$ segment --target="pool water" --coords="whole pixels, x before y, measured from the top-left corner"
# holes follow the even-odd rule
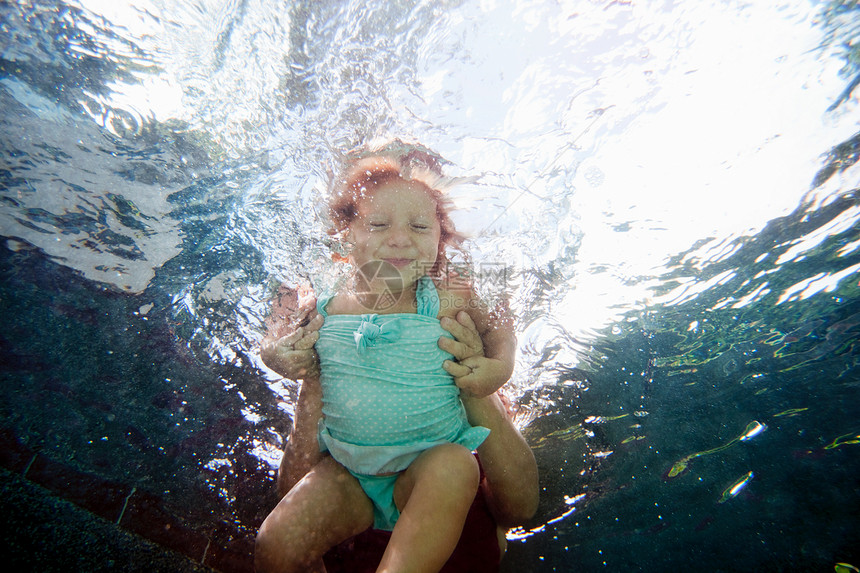
[[[503,571],[830,570],[839,562],[860,566],[860,347],[860,172],[858,8],[855,2],[681,3],[599,1],[299,2],[40,0],[0,4],[0,231],[3,467],[120,526],[222,571],[249,571],[254,531],[274,503],[274,475],[298,388],[263,367],[258,348],[278,285],[311,282],[319,292],[338,279],[323,216],[327,174],[346,150],[374,138],[402,137],[437,149],[463,183],[451,191],[481,293],[490,299],[507,295],[518,317],[518,368],[504,391],[517,405],[517,421],[535,452],[542,475],[541,507],[534,522],[510,531]]]

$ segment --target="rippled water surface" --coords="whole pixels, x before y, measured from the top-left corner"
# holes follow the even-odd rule
[[[328,172],[346,150],[369,139],[395,136],[424,142],[449,160],[448,172],[469,181],[452,191],[483,293],[490,298],[509,293],[519,318],[518,369],[505,391],[518,405],[518,421],[538,457],[544,490],[536,522],[511,532],[507,571],[638,570],[831,570],[838,561],[860,565],[860,399],[860,231],[859,12],[856,2],[839,2],[405,1],[391,2],[141,1],[75,0],[0,4],[0,232],[4,439],[77,472],[152,495],[193,530],[222,545],[249,540],[273,503],[273,476],[298,389],[264,368],[257,352],[271,298],[279,284],[311,281],[319,291],[337,278],[321,213]]]

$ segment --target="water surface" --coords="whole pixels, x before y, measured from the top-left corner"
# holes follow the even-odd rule
[[[858,563],[858,359],[860,240],[858,232],[857,9],[852,3],[490,2],[107,2],[10,2],[0,6],[1,196],[4,440],[27,453],[19,471],[32,477],[34,454],[97,482],[116,484],[120,510],[148,495],[204,548],[194,558],[212,560],[213,546],[247,553],[254,531],[273,503],[273,478],[297,389],[261,365],[258,349],[270,300],[278,285],[308,280],[321,290],[338,275],[321,213],[328,172],[343,152],[371,138],[396,136],[421,141],[449,159],[448,171],[471,180],[452,192],[483,293],[490,299],[508,292],[518,316],[518,369],[505,391],[518,405],[518,421],[538,456],[544,491],[537,521],[510,533],[509,571],[700,568],[711,570],[829,570],[839,561]],[[93,495],[55,490],[98,513]]]

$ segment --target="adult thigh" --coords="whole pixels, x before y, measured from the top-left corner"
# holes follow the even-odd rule
[[[329,549],[342,541],[367,529],[373,522],[373,510],[372,505],[355,478],[342,466],[328,456],[318,464],[288,492],[262,524],[256,538],[255,559],[257,571],[303,571],[303,565],[316,561]]]

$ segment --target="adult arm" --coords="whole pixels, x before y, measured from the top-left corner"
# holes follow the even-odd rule
[[[320,451],[317,431],[318,423],[321,418],[322,394],[318,376],[309,376],[302,381],[295,410],[292,430],[286,442],[283,455],[279,469],[277,482],[278,492],[281,498],[325,456]]]
[[[500,394],[494,391],[483,397],[477,397],[462,391],[462,398],[471,425],[488,427],[492,432],[477,450],[487,478],[483,486],[488,503],[497,523],[504,527],[524,524],[534,516],[539,502],[539,475],[534,455],[521,433],[515,426]],[[491,373],[485,379],[476,381],[491,387],[504,375],[503,385],[512,372],[516,342],[511,319],[496,320],[496,328],[487,328],[483,334],[479,334],[478,327],[467,313],[461,311],[453,322],[443,321],[443,326],[455,337],[454,342],[446,338],[440,340],[440,347],[449,351],[456,361],[446,365],[446,369],[455,377],[462,373],[461,384],[471,378],[474,382],[483,367],[483,374]],[[474,368],[463,368],[474,364]]]
[[[307,297],[300,303],[298,292],[293,289],[283,289],[278,300],[269,323],[269,333],[261,345],[261,357],[266,366],[283,376],[301,382],[293,419],[293,426],[285,445],[277,480],[278,493],[282,497],[308,472],[323,458],[319,448],[317,433],[318,422],[322,416],[322,395],[319,377],[319,362],[314,346],[319,337],[319,330],[323,323],[323,317],[316,312],[313,297]]]

